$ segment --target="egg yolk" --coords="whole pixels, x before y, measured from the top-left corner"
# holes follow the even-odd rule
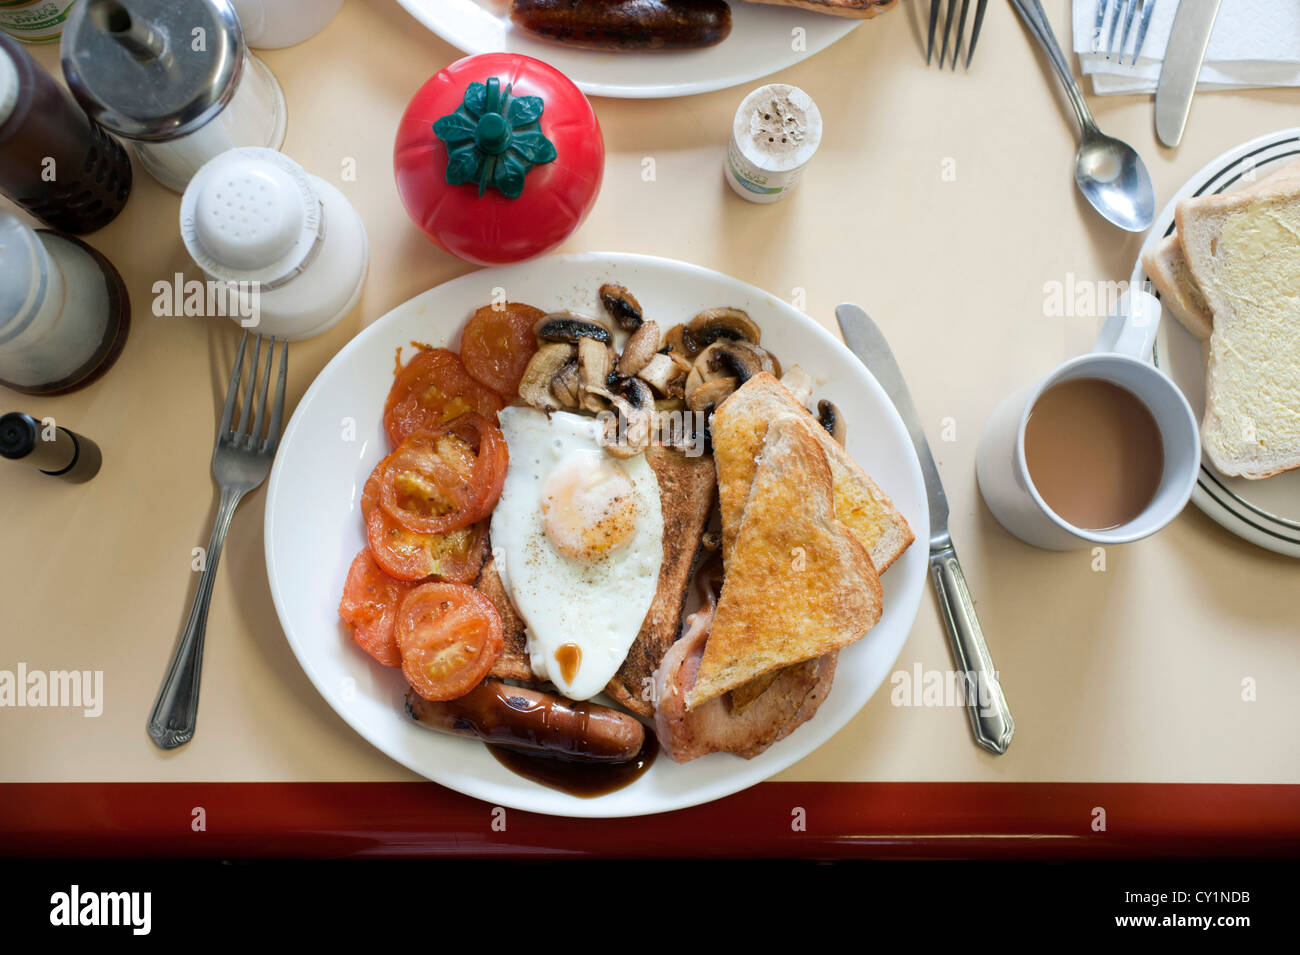
[[[574,560],[592,562],[605,558],[626,546],[634,536],[638,513],[634,482],[623,470],[607,461],[604,455],[590,456],[583,455],[564,462],[552,472],[542,489],[541,508],[545,535],[557,551]]]

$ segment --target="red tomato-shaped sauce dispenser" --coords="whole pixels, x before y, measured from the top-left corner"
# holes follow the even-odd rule
[[[432,77],[413,96],[399,124],[394,152],[396,186],[406,211],[427,236],[445,250],[467,261],[487,265],[515,262],[541,255],[557,247],[580,226],[594,203],[603,177],[604,147],[600,126],[588,99],[566,76],[542,61],[520,54],[494,53],[461,58]]]

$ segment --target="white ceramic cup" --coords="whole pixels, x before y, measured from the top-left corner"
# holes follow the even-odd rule
[[[1201,457],[1198,422],[1180,389],[1150,361],[1161,312],[1159,301],[1144,291],[1129,291],[1120,298],[1115,313],[1108,318],[1091,353],[1066,361],[1034,383],[1003,400],[985,425],[977,455],[977,476],[981,493],[992,514],[1009,532],[1029,544],[1046,549],[1063,550],[1131,542],[1153,534],[1173,520],[1185,506],[1196,483]],[[1055,513],[1044,501],[1031,480],[1026,463],[1025,436],[1029,416],[1040,396],[1057,383],[1085,378],[1106,380],[1129,391],[1150,410],[1163,441],[1164,467],[1156,493],[1141,515],[1118,527],[1104,530],[1077,528]]]

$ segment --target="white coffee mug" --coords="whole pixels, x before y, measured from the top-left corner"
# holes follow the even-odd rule
[[[977,454],[977,474],[980,491],[991,512],[1003,527],[1026,543],[1046,549],[1060,550],[1131,542],[1153,534],[1173,520],[1185,506],[1197,481],[1201,457],[1199,428],[1195,417],[1180,389],[1150,361],[1161,312],[1160,302],[1143,290],[1129,291],[1120,298],[1115,314],[1108,318],[1091,353],[1066,361],[1032,385],[1003,400],[986,424]],[[1055,384],[1082,378],[1106,380],[1132,393],[1152,414],[1164,446],[1164,466],[1155,496],[1141,514],[1121,526],[1100,531],[1074,526],[1050,509],[1034,486],[1026,465],[1025,434],[1030,414],[1041,395]]]

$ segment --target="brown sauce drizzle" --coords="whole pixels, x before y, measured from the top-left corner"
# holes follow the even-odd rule
[[[562,677],[568,683],[572,683],[581,665],[582,653],[581,647],[575,643],[565,643],[558,648],[554,655],[556,660],[560,667]]]
[[[644,773],[654,761],[659,749],[655,734],[648,730],[642,748],[632,760],[616,763],[567,758],[517,750],[497,745],[488,745],[487,749],[502,765],[519,775],[539,784],[582,798],[592,798],[613,792],[632,783]]]

